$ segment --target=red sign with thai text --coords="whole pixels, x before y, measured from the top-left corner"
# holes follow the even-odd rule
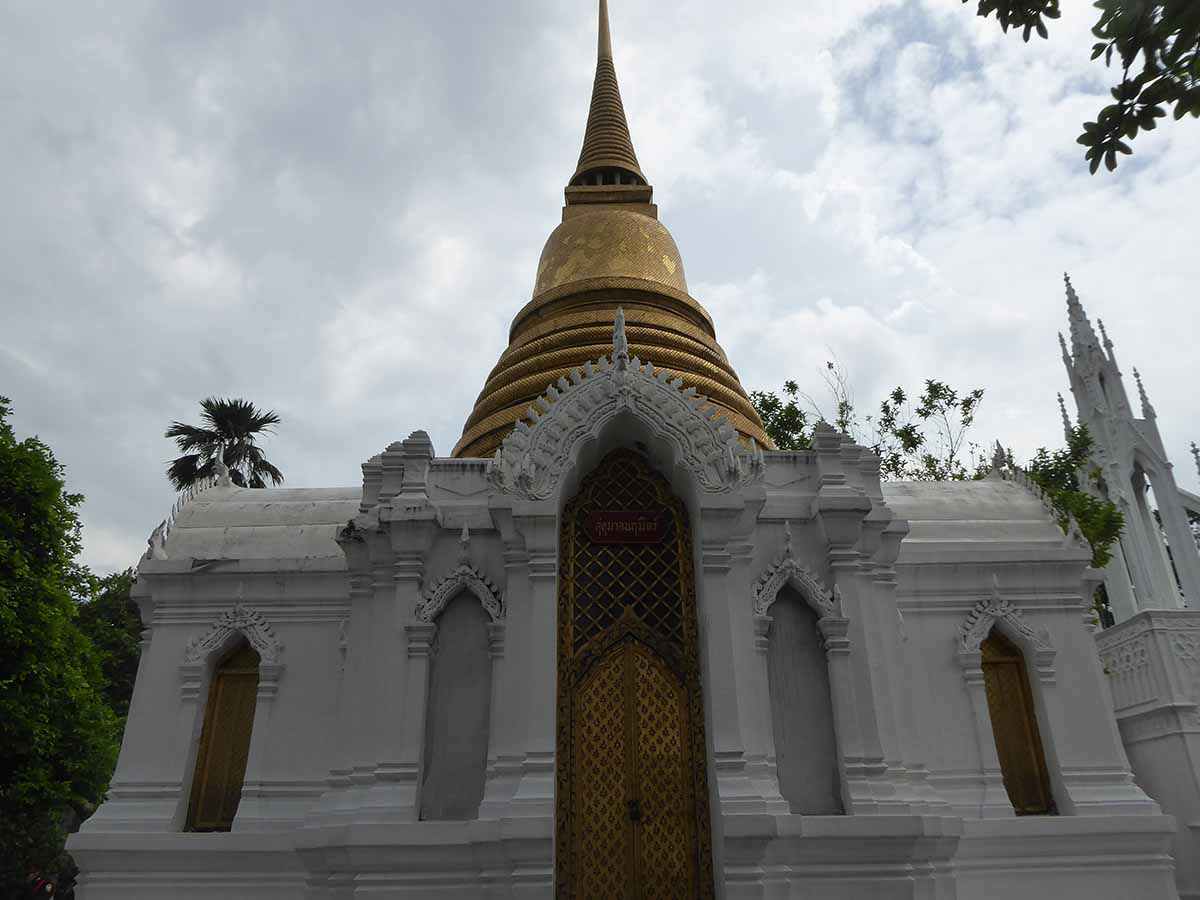
[[[661,513],[635,510],[601,510],[590,513],[585,521],[585,530],[590,540],[599,544],[650,544],[662,542],[666,535],[665,520]]]

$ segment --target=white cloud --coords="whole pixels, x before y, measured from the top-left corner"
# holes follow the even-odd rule
[[[8,13],[0,55],[5,138],[0,144],[0,185],[14,210],[0,242],[0,392],[13,396],[18,432],[41,434],[66,464],[70,487],[87,495],[87,560],[100,568],[130,565],[172,499],[161,472],[173,449],[160,435],[170,420],[194,418],[200,397],[244,395],[286,418],[268,451],[295,484],[354,484],[361,460],[416,428],[429,429],[440,452],[449,452],[488,372],[507,343],[507,323],[528,298],[540,246],[553,227],[581,137],[591,79],[594,23],[576,10],[541,0],[478,6],[466,21],[452,8],[403,5],[226,7],[146,3],[99,11],[38,6]],[[820,365],[834,352],[848,368],[865,407],[891,387],[933,377],[989,391],[976,432],[982,442],[998,436],[1024,454],[1059,437],[1054,392],[1066,386],[1053,334],[1065,326],[1060,272],[1070,269],[1090,311],[1105,318],[1123,365],[1141,369],[1182,484],[1198,487],[1186,449],[1200,411],[1192,370],[1192,308],[1200,263],[1187,238],[1200,192],[1194,122],[1172,123],[1140,138],[1117,174],[1088,176],[1074,136],[1103,103],[1113,74],[1088,61],[1090,5],[1065,8],[1048,41],[1023,42],[959,3],[868,0],[754,4],[732,22],[715,0],[613,8],[618,71],[639,157],[683,254],[693,294],[713,312],[719,337],[748,389],[776,387],[790,377],[817,394]]]

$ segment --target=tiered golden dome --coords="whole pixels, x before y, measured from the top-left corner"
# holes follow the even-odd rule
[[[452,454],[457,457],[489,457],[533,403],[558,378],[610,351],[616,307],[624,307],[631,353],[673,374],[706,396],[743,436],[769,448],[773,446],[717,340],[710,315],[688,293],[681,256],[671,235],[658,219],[651,192],[634,154],[612,63],[606,4],[601,0],[598,65],[589,119],[579,163],[567,189],[562,223],[551,233],[540,258],[531,301],[516,315],[510,330],[510,344],[490,374]]]

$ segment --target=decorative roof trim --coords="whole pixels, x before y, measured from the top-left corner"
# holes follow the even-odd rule
[[[675,445],[683,465],[691,472],[704,492],[721,493],[761,481],[765,467],[761,450],[752,438],[749,451],[739,445],[736,430],[694,387],[683,388],[682,378],[671,379],[666,372],[629,355],[622,308],[618,308],[614,325],[612,353],[571,372],[547,389],[500,445],[486,472],[493,489],[533,500],[552,499],[581,442],[596,437],[609,421],[623,412],[631,412]]]
[[[1019,466],[1008,464],[1006,459],[1002,465],[994,460],[991,474],[995,474],[1004,480],[1016,483],[1038,498],[1046,512],[1064,532],[1064,548],[1075,547],[1091,549],[1075,517],[1068,512],[1064,526],[1060,512],[1055,509],[1048,496],[1041,486],[1031,478],[1027,472]]]
[[[147,540],[148,547],[141,560],[164,560],[168,558],[165,548],[166,541],[184,507],[199,494],[212,488],[221,487],[234,487],[229,470],[222,458],[223,444],[214,457],[215,475],[198,481],[180,493],[169,514],[153,531]]]

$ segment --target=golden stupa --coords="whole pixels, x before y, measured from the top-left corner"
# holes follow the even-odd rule
[[[489,375],[452,455],[459,457],[490,457],[508,433],[553,381],[610,351],[613,323],[618,305],[624,308],[631,353],[697,388],[746,440],[752,437],[764,448],[773,446],[716,337],[711,316],[688,292],[681,256],[668,230],[658,220],[651,187],[639,167],[622,105],[612,55],[606,1],[600,0],[598,58],[588,121],[577,169],[566,188],[562,223],[552,232],[541,254],[531,300],[517,314],[510,328],[510,344]]]

